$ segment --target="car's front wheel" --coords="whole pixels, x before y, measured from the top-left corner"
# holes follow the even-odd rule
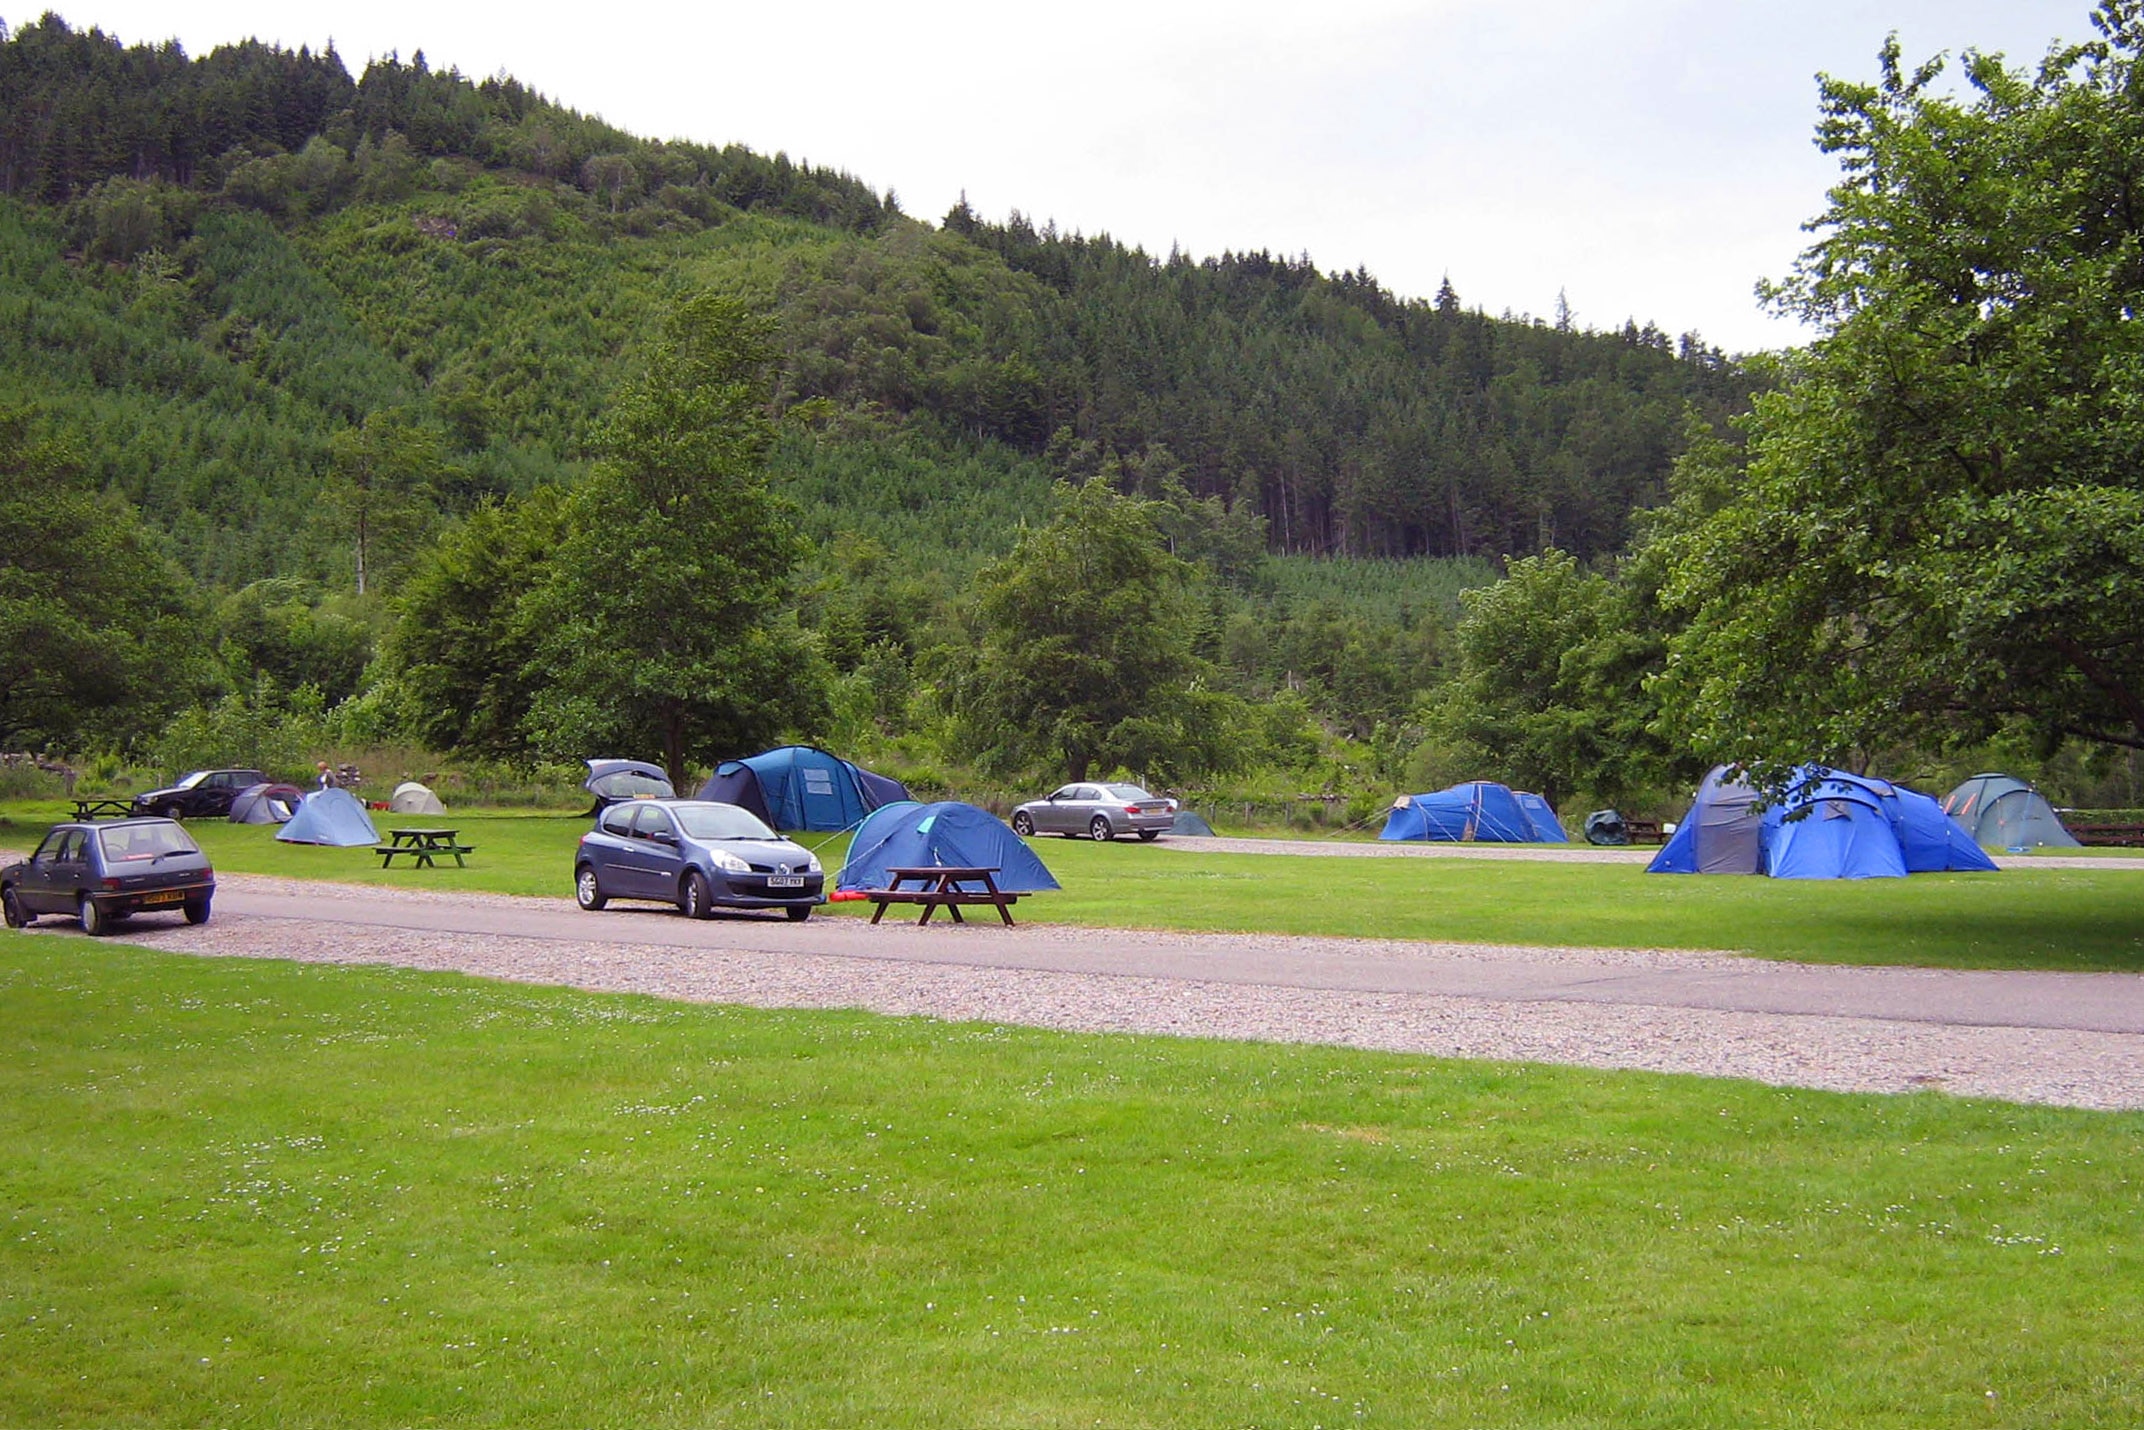
[[[583,864],[577,869],[575,877],[575,895],[578,906],[585,911],[599,911],[606,907],[608,899],[602,890],[595,870],[592,865]]]
[[[35,922],[36,916],[28,912],[20,903],[14,887],[0,889],[0,919],[10,928],[25,928]]]
[[[679,902],[681,910],[687,917],[695,919],[707,919],[713,916],[713,904],[710,887],[704,875],[695,870],[687,873],[682,882]]]
[[[1032,817],[1025,811],[1015,812],[1012,821],[1012,827],[1017,834],[1024,838],[1034,836],[1035,829]]]
[[[790,922],[803,922],[810,918],[813,909],[808,905],[791,905],[786,908],[786,913]]]
[[[186,921],[191,925],[201,925],[207,923],[211,916],[211,897],[204,896],[185,901],[183,910]]]
[[[1097,842],[1109,842],[1113,837],[1113,829],[1109,820],[1104,816],[1098,815],[1091,821],[1088,832],[1090,838]]]
[[[108,913],[89,896],[83,895],[78,902],[78,917],[83,932],[93,937],[101,936],[110,932],[114,921]]]

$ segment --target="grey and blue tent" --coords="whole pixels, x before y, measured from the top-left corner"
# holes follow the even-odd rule
[[[1516,792],[1499,783],[1478,780],[1432,793],[1400,796],[1393,805],[1379,839],[1391,841],[1565,842],[1567,837],[1546,802],[1538,795]]]
[[[305,791],[297,786],[278,783],[261,783],[250,786],[234,798],[228,817],[229,822],[255,824],[288,822],[304,799]]]
[[[911,797],[900,781],[876,774],[817,747],[786,746],[741,759],[721,762],[699,791],[698,798],[734,804],[750,811],[777,830],[835,832],[856,827],[871,811]]]
[[[1677,832],[1648,865],[1648,872],[1757,874],[1806,879],[1902,877],[1909,873],[1995,869],[1995,865],[1932,797],[1888,781],[1810,765],[1801,770],[1782,799],[1760,810],[1760,793],[1719,766],[1708,774]]]
[[[993,868],[995,885],[1002,891],[1037,892],[1061,888],[1042,861],[1010,827],[980,807],[960,802],[919,803],[908,801],[886,805],[867,816],[852,839],[848,856],[837,878],[836,888],[846,891],[885,889],[892,885],[888,868],[928,866]]]
[[[276,837],[279,841],[346,847],[378,844],[379,837],[364,807],[348,790],[329,787],[309,794],[288,822],[278,832]]]
[[[2077,839],[2063,825],[2045,798],[2027,782],[2000,773],[1981,773],[1966,780],[1953,789],[1943,802],[1944,811],[1965,828],[1979,844],[2017,851],[2035,846],[2080,847]]]

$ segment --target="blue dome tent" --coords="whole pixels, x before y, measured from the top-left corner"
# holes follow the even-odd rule
[[[995,867],[995,882],[999,890],[1024,893],[1057,890],[1061,887],[1033,851],[1006,825],[984,809],[961,802],[920,803],[905,801],[884,806],[870,814],[856,832],[835,886],[844,892],[886,888],[891,885],[890,867]]]
[[[1393,805],[1379,839],[1395,841],[1412,840],[1494,842],[1565,842],[1567,837],[1546,802],[1538,795],[1517,793],[1495,782],[1470,782],[1429,794],[1399,796]]]
[[[2044,797],[2027,783],[2000,773],[1980,773],[1959,784],[1946,798],[1942,807],[1979,842],[2014,851],[2038,846],[2079,847],[2079,842],[2064,826]]]
[[[1847,878],[1902,877],[1910,873],[1996,869],[1993,862],[1933,798],[1902,785],[1820,767],[1808,767],[1783,801],[1759,812],[1757,791],[1719,767],[1710,772],[1676,834],[1647,867],[1650,873],[1763,873],[1778,878]]]
[[[873,773],[814,746],[786,746],[739,760],[723,761],[697,793],[699,798],[734,804],[751,811],[775,829],[832,832],[853,828],[871,812],[890,803],[911,799],[901,782]]]
[[[327,788],[310,793],[276,836],[279,841],[346,847],[378,844],[379,837],[363,805],[347,789]]]

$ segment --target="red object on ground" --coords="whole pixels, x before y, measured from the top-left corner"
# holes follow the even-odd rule
[[[866,897],[865,892],[858,890],[837,890],[830,893],[827,897],[829,902],[861,901]]]

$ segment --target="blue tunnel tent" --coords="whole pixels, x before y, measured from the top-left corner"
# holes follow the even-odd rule
[[[1513,791],[1501,784],[1483,781],[1460,784],[1435,793],[1399,796],[1392,807],[1379,839],[1392,841],[1413,840],[1493,842],[1565,842],[1567,838],[1547,803],[1538,795]]]
[[[1942,807],[1981,844],[2014,851],[2034,847],[2079,847],[2079,841],[2064,826],[2044,797],[2028,783],[2002,773],[1982,773],[1965,780],[1948,794]]]
[[[344,847],[353,847],[378,844],[379,837],[363,805],[347,789],[329,788],[310,793],[275,836],[280,841]]]
[[[698,798],[735,804],[750,811],[777,830],[836,832],[857,826],[873,810],[911,797],[901,782],[873,773],[815,746],[786,746],[739,760],[723,761],[700,789]]]
[[[1996,869],[1994,863],[1932,797],[1892,782],[1818,767],[1807,767],[1782,802],[1757,810],[1759,794],[1720,766],[1709,773],[1677,833],[1649,864],[1647,872],[1767,874],[1779,878],[1847,878],[1902,877],[1908,873]]]
[[[249,787],[236,796],[227,817],[229,822],[254,824],[287,822],[301,805],[306,791],[294,785],[278,783],[261,783]]]
[[[904,801],[883,806],[869,815],[853,836],[847,860],[837,876],[836,889],[847,891],[886,889],[891,883],[889,867],[995,867],[995,881],[999,890],[1025,893],[1055,890],[1061,887],[1028,845],[1003,822],[979,807],[961,802],[920,803]]]

